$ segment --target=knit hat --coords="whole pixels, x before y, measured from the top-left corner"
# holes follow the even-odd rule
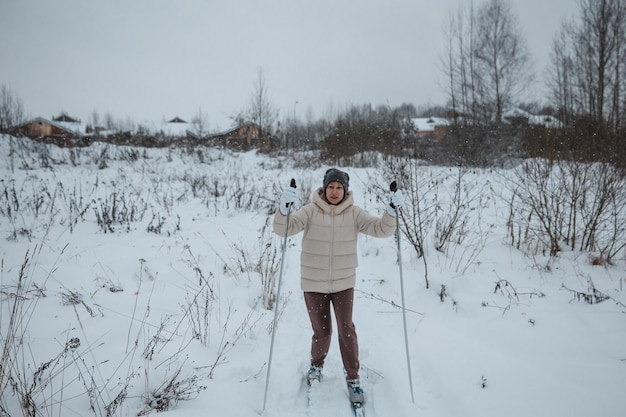
[[[349,180],[349,176],[347,173],[335,168],[331,168],[326,171],[323,181],[323,190],[325,191],[329,184],[336,181],[342,184],[346,196],[348,194]]]

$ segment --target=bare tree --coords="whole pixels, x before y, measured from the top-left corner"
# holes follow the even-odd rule
[[[472,122],[477,102],[475,84],[476,71],[473,58],[474,32],[474,21],[473,2],[471,2],[467,9],[459,8],[456,14],[450,13],[444,27],[446,40],[447,40],[445,53],[441,59],[441,67],[447,78],[449,99],[454,114],[466,114],[465,122]]]
[[[574,107],[573,60],[567,51],[569,50],[569,35],[572,31],[569,27],[570,23],[565,22],[555,36],[553,42],[550,61],[547,71],[548,76],[547,83],[552,95],[552,99],[553,103],[558,110],[558,118],[567,126],[573,125]]]
[[[362,152],[381,152],[388,155],[401,151],[402,142],[400,139],[402,135],[403,123],[407,120],[402,117],[397,109],[392,109],[388,106],[380,106],[374,109],[369,103],[361,106],[350,106],[337,116],[331,128],[324,134],[321,157],[328,162],[334,164],[356,163],[365,164],[367,159]],[[356,156],[361,159],[359,163],[352,157]]]
[[[247,112],[248,119],[258,125],[265,132],[270,134],[273,130],[273,126],[278,117],[278,111],[270,100],[268,93],[268,86],[262,69],[260,68],[258,71],[257,79],[250,97],[250,106]]]
[[[559,35],[553,40],[551,63],[549,70],[551,88],[554,104],[561,109],[569,122],[575,117],[586,117],[597,126],[607,125],[616,131],[624,125],[626,98],[626,83],[623,74],[626,69],[626,0],[579,0],[579,15],[577,19],[563,23]]]
[[[104,117],[103,123],[104,123],[106,129],[108,130],[112,130],[117,127],[116,126],[115,120],[112,114],[108,112],[107,112]]]
[[[22,102],[12,90],[3,83],[0,87],[0,133],[7,132],[9,128],[17,125],[23,122],[24,116],[24,112]]]
[[[201,108],[199,108],[195,115],[192,117],[191,122],[193,127],[193,131],[197,136],[201,138],[208,134],[209,125],[208,116],[203,112]]]
[[[622,0],[581,0],[581,25],[577,44],[578,48],[577,53],[581,67],[581,81],[583,95],[581,103],[586,107],[593,120],[605,120],[614,125],[618,120],[619,110],[613,107],[615,96],[619,95],[620,77],[620,68],[623,64],[623,54],[625,14],[626,3]]]
[[[94,128],[99,126],[100,124],[100,116],[98,112],[94,109],[91,114],[90,116],[89,123],[91,123],[92,124]]]
[[[513,13],[510,3],[504,0],[490,0],[479,9],[476,24],[477,33],[474,53],[478,75],[478,91],[482,105],[486,107],[487,112],[497,123],[501,123],[504,110],[523,95],[532,80],[532,72],[530,58],[520,26],[516,17]]]
[[[472,120],[501,122],[504,110],[516,100],[520,100],[533,79],[533,75],[530,57],[519,23],[512,10],[510,3],[504,0],[489,0],[475,11],[472,4],[467,12],[460,10],[458,14],[450,17],[446,35],[448,40],[446,52],[442,59],[444,71],[449,81],[449,95],[454,109],[468,116]]]

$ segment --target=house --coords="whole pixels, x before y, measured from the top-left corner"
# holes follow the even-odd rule
[[[71,117],[65,113],[62,113],[62,114],[52,119],[54,122],[65,123],[80,123],[80,120]]]
[[[225,146],[231,148],[241,150],[246,150],[254,148],[262,148],[269,147],[275,138],[268,133],[264,131],[257,125],[255,123],[247,122],[220,133],[210,135],[209,139],[212,144]]]
[[[558,119],[553,116],[549,115],[531,115],[529,118],[529,124],[534,125],[542,126],[548,128],[563,128],[563,123]]]
[[[193,132],[193,126],[189,123],[181,118],[177,116],[163,124],[160,129],[166,137],[183,138],[195,138],[196,136]]]
[[[549,115],[535,115],[518,108],[514,108],[505,112],[503,116],[503,120],[511,125],[520,126],[524,126],[528,125],[535,126],[542,126],[546,128],[559,128],[563,127],[562,123],[556,117]]]
[[[425,118],[412,118],[411,122],[415,130],[415,134],[419,137],[431,137],[437,140],[442,140],[447,132],[451,124],[449,120],[445,118],[435,117],[429,117]]]
[[[25,136],[33,139],[37,139],[49,143],[54,143],[60,146],[71,146],[88,141],[84,126],[77,120],[66,115],[62,115],[49,121],[41,116],[23,123],[10,129],[8,133],[14,136]]]

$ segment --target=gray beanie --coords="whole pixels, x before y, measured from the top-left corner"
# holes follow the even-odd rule
[[[349,180],[349,176],[347,173],[335,168],[331,168],[326,171],[323,181],[323,190],[325,191],[329,184],[336,181],[342,184],[346,196],[348,194]]]

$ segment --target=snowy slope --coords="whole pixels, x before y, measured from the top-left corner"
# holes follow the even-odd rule
[[[57,357],[43,373],[32,398],[43,416],[106,415],[105,406],[115,404],[111,415],[134,416],[147,409],[146,400],[174,377],[180,394],[188,393],[189,400],[172,401],[164,416],[258,416],[262,413],[273,313],[263,308],[261,277],[252,265],[269,239],[280,257],[280,238],[264,230],[281,187],[295,176],[303,193],[319,185],[325,167],[308,172],[260,155],[207,151],[204,155],[168,150],[147,150],[134,156],[129,150],[108,148],[107,168],[99,169],[95,160],[103,153],[103,144],[76,151],[73,167],[67,150],[47,147],[48,167],[42,167],[41,148],[5,137],[0,142],[1,192],[9,197],[14,189],[21,204],[19,213],[9,212],[10,198],[0,200],[2,345],[6,340],[21,267],[25,297],[15,351],[21,359],[16,372],[31,383],[35,369]],[[626,311],[626,270],[623,258],[613,267],[593,267],[585,254],[564,252],[546,268],[547,258],[530,258],[506,244],[504,210],[495,199],[483,215],[484,222],[494,225],[481,253],[463,269],[457,266],[463,252],[443,254],[427,247],[429,289],[425,288],[425,268],[405,239],[402,243],[408,337],[415,403],[411,401],[402,319],[399,275],[395,240],[361,237],[355,317],[359,338],[368,416],[590,416],[619,416],[626,407]],[[300,237],[289,238],[285,259],[280,310],[265,416],[350,416],[336,338],[332,345],[314,410],[307,407],[301,379],[307,368],[311,333],[298,280]],[[105,233],[95,216],[115,194],[136,211],[137,220],[118,224]],[[356,203],[374,213],[384,209],[367,191],[369,178],[379,175],[372,169],[349,169]],[[585,292],[589,281],[613,299],[592,306],[575,298],[567,288]],[[4,384],[1,405],[18,416],[18,397]],[[231,192],[236,188],[261,197],[239,208]],[[61,353],[71,338],[78,338],[81,346]],[[474,180],[484,181],[492,174],[478,171]],[[80,216],[71,205],[89,207]],[[504,280],[511,285],[496,290],[496,282]],[[442,285],[446,286],[447,298],[438,297]],[[32,209],[39,197],[39,212]]]

